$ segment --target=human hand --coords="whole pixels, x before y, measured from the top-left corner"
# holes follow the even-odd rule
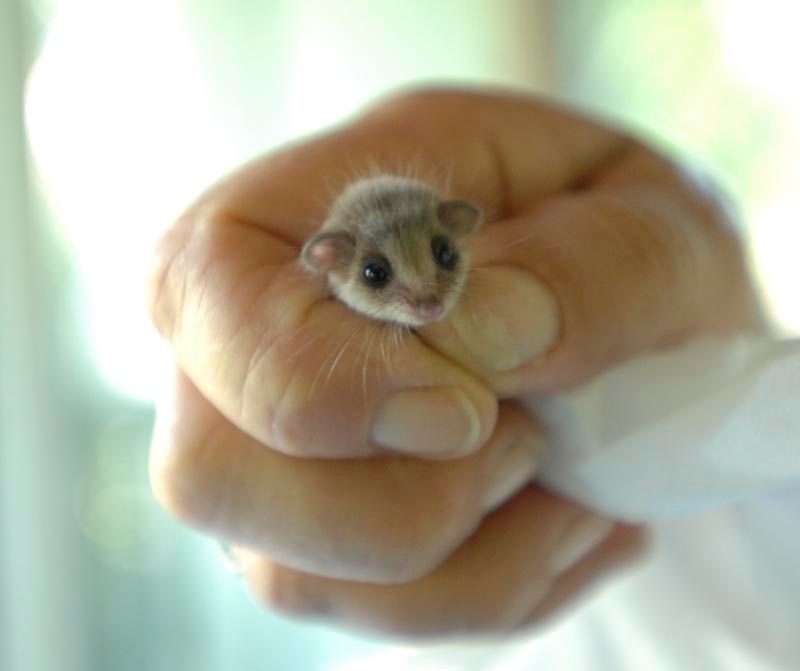
[[[563,602],[639,547],[638,532],[611,523],[531,486],[491,515],[485,513],[536,467],[539,438],[535,422],[512,406],[497,407],[496,396],[551,391],[583,380],[626,358],[700,335],[735,331],[754,321],[755,305],[738,240],[718,206],[667,162],[627,138],[530,99],[451,93],[422,93],[390,100],[346,128],[250,164],[212,189],[170,230],[160,245],[151,286],[154,322],[173,345],[179,371],[169,406],[161,409],[151,465],[155,495],[177,517],[246,548],[247,579],[256,593],[275,605],[396,631],[417,633],[463,629],[507,629],[538,618],[551,605]],[[452,166],[454,192],[499,213],[476,244],[475,272],[461,307],[448,322],[392,343],[386,326],[369,321],[326,297],[324,286],[305,277],[296,263],[299,247],[324,217],[326,184],[348,166],[389,160],[391,165]],[[465,457],[449,461],[420,460],[408,455]],[[415,604],[424,604],[431,616],[422,620]]]

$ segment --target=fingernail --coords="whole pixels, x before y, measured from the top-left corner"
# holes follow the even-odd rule
[[[536,436],[526,436],[506,451],[492,469],[484,499],[484,511],[489,512],[509,499],[532,480],[539,466],[544,451],[542,441]]]
[[[608,519],[594,514],[586,514],[577,518],[567,527],[550,559],[549,568],[552,575],[560,575],[575,565],[605,540],[612,530],[615,523]]]
[[[460,456],[476,448],[480,435],[480,421],[476,407],[463,392],[455,388],[432,388],[401,391],[388,398],[380,408],[372,425],[372,440],[382,446],[397,451],[430,456]]]

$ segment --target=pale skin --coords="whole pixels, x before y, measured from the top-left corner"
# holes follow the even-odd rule
[[[350,626],[409,636],[510,631],[537,624],[633,558],[642,548],[642,531],[604,518],[531,483],[488,513],[499,461],[519,445],[538,455],[547,438],[513,400],[570,387],[632,357],[710,335],[724,336],[759,327],[758,310],[740,241],[719,202],[666,160],[632,139],[536,100],[502,94],[423,91],[386,99],[343,127],[252,162],[211,188],[166,234],[158,246],[150,282],[150,306],[155,325],[174,348],[175,383],[160,408],[151,457],[151,476],[156,499],[178,518],[237,547],[247,586],[269,607]],[[447,319],[398,338],[386,326],[359,315],[329,296],[323,280],[310,276],[297,262],[299,250],[324,219],[336,181],[374,164],[430,166],[432,180],[449,172],[452,192],[494,215],[477,236],[465,298]]]

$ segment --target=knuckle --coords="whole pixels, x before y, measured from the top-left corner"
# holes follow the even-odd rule
[[[166,468],[162,466],[157,470],[151,469],[150,479],[152,492],[157,502],[169,513],[178,520],[195,528],[204,526],[204,508],[196,495],[191,494],[191,489],[184,486],[184,478],[178,475],[177,469],[172,466]]]
[[[336,557],[331,563],[342,567],[339,577],[378,584],[403,584],[413,582],[436,570],[472,530],[474,520],[478,517],[465,502],[464,487],[452,483],[436,484],[435,478],[413,468],[401,468],[406,464],[401,461],[390,478],[384,471],[372,490],[361,490],[358,499],[349,500],[344,504],[353,514],[347,541],[337,543]],[[375,505],[365,505],[366,498],[373,501]],[[329,500],[330,496],[323,496],[319,500]]]
[[[247,574],[248,587],[259,603],[267,609],[289,615],[323,615],[327,609],[320,597],[320,591],[314,587],[315,577],[275,564],[262,558]]]
[[[414,85],[402,90],[396,92],[389,98],[388,103],[398,107],[425,107],[429,105],[438,103],[452,94],[441,88],[431,86],[419,85]]]
[[[476,96],[477,94],[429,85],[414,85],[392,93],[385,99],[381,101],[370,111],[374,113],[381,113],[400,114],[411,117],[417,114],[424,115],[433,110],[438,109],[444,106],[458,104],[463,106],[464,102]]]
[[[395,538],[394,542],[385,555],[383,561],[372,570],[371,579],[375,582],[383,584],[405,584],[414,582],[433,572],[442,560],[436,548],[429,544],[427,548],[423,543],[412,541],[405,543],[403,538]]]
[[[446,553],[442,552],[434,524],[408,515],[385,515],[379,524],[374,524],[372,528],[366,524],[346,550],[337,551],[337,556],[330,558],[329,565],[340,567],[334,572],[343,579],[387,585],[412,583],[433,571]]]
[[[146,280],[146,299],[151,318],[158,331],[166,338],[173,339],[174,334],[180,331],[182,317],[188,302],[195,301],[203,294],[204,273],[217,257],[222,257],[224,241],[219,213],[208,206],[198,206],[178,219],[157,242],[153,248]]]
[[[180,308],[185,280],[181,271],[182,266],[181,262],[185,245],[185,232],[182,227],[176,224],[160,238],[153,250],[146,281],[146,300],[151,318],[158,331],[165,337],[170,337],[173,330],[174,322]]]
[[[152,492],[159,504],[177,519],[195,528],[208,529],[212,527],[219,507],[219,478],[213,475],[220,470],[214,463],[213,438],[209,435],[178,436],[176,430],[168,433],[159,432],[154,435],[149,469]]]
[[[392,567],[391,581],[401,583],[413,582],[433,572],[446,561],[478,525],[478,511],[469,500],[464,487],[445,482],[421,496],[408,507],[408,512],[403,524],[399,524],[394,527],[391,541],[392,555],[396,560]]]

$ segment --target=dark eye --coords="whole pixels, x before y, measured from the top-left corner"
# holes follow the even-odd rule
[[[458,252],[452,244],[446,237],[438,236],[433,238],[431,245],[435,261],[442,268],[448,270],[454,269],[458,261]]]
[[[391,269],[387,261],[373,261],[364,266],[362,274],[367,285],[373,288],[382,288],[387,284],[391,277]]]

